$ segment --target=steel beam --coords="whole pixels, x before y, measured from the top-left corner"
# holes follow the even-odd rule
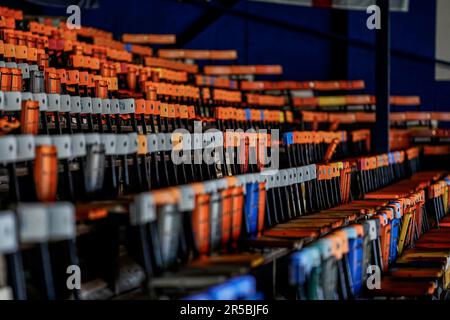
[[[376,29],[376,62],[375,66],[376,80],[376,122],[374,142],[375,152],[378,153],[385,153],[389,151],[389,128],[390,98],[390,25],[389,0],[376,0],[380,10],[381,29]]]

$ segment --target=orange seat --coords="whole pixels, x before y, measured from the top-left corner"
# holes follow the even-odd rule
[[[442,268],[436,267],[432,268],[416,267],[408,267],[404,268],[399,268],[391,270],[390,273],[391,276],[397,278],[418,279],[438,279],[443,276],[443,272]]]
[[[394,297],[418,298],[423,297],[431,297],[435,293],[437,286],[435,282],[429,281],[410,281],[402,279],[397,279],[390,277],[384,277],[381,283],[381,288],[376,290],[372,290],[373,294],[377,296]]]

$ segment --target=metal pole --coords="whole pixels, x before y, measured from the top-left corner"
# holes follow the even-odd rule
[[[389,132],[390,92],[390,27],[389,23],[390,19],[389,15],[389,0],[377,0],[377,4],[380,9],[381,29],[376,29],[376,62],[375,66],[376,70],[376,123],[374,140],[376,153],[384,153],[389,152]]]
[[[348,79],[348,63],[349,45],[348,41],[335,41],[331,42],[331,79],[336,80]],[[346,10],[331,10],[330,14],[331,26],[332,30],[337,34],[348,39],[349,16],[349,12]]]

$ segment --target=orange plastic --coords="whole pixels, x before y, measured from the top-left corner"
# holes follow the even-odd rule
[[[36,187],[37,197],[39,201],[46,202],[52,202],[56,200],[58,169],[57,151],[55,146],[42,145],[36,147],[36,158],[34,168],[34,175]]]

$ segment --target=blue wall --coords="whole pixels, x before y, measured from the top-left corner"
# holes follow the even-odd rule
[[[266,64],[281,63],[284,68],[284,78],[296,80],[327,79],[331,78],[331,45],[328,40],[278,26],[243,19],[239,16],[239,12],[246,12],[263,17],[274,19],[296,26],[302,26],[326,33],[332,32],[330,24],[330,10],[252,2],[241,0],[233,9],[234,14],[225,15],[220,18],[188,44],[187,48],[228,49],[236,48],[239,52],[239,63],[258,64]],[[204,13],[204,7],[177,2],[173,0],[129,0],[125,2],[120,0],[100,0],[100,10],[84,10],[81,23],[112,31],[117,35],[127,32],[132,33],[179,33]],[[392,48],[410,52],[433,58],[435,54],[435,0],[410,0],[410,11],[406,13],[392,13]],[[394,56],[392,60],[392,94],[417,94],[421,96],[425,110],[450,110],[450,82],[434,82],[434,65],[402,59]],[[349,61],[348,74],[351,79],[361,78],[367,80],[368,92],[374,92],[374,54],[370,50],[351,47],[348,54]],[[367,16],[364,12],[349,12],[349,37],[374,43],[374,32],[365,28]],[[51,9],[46,13],[63,14],[65,12]]]
[[[393,50],[400,50],[431,58],[435,58],[435,32],[436,2],[432,0],[410,0],[410,11],[406,13],[395,13],[391,14],[392,30],[392,36],[391,41]],[[393,94],[404,95],[416,94],[421,96],[424,110],[450,110],[450,82],[435,81],[435,64],[424,63],[393,56],[392,61],[391,80]],[[368,89],[373,92],[375,83],[374,74],[375,69],[373,52],[356,48],[349,48],[349,78],[361,78],[367,81]],[[355,39],[368,41],[374,43],[374,33],[366,28],[361,28],[366,18],[365,13],[357,12],[350,12],[349,36]]]

